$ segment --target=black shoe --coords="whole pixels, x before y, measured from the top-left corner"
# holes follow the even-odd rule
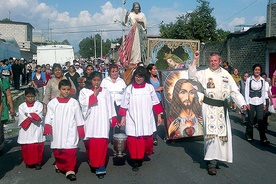
[[[104,178],[104,174],[99,174],[97,175],[99,179],[103,179]]]
[[[248,142],[252,142],[253,140],[253,139],[245,134],[245,138]]]
[[[70,174],[65,177],[71,181],[75,181],[76,179],[76,178],[75,174]]]
[[[60,170],[56,168],[55,171],[56,173],[60,173],[61,171]]]
[[[261,140],[261,145],[266,146],[268,146],[270,143],[270,141],[266,140],[262,141]]]
[[[138,163],[134,163],[132,167],[132,171],[136,172],[139,171],[139,167]]]
[[[41,164],[36,164],[35,167],[36,170],[40,170],[42,168]]]
[[[216,167],[212,166],[214,167],[209,167],[208,170],[208,174],[211,175],[216,175],[217,174]]]

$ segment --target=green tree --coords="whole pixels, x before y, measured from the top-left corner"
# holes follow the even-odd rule
[[[217,29],[216,31],[217,39],[218,41],[222,41],[226,40],[228,36],[230,33],[230,31],[225,31],[221,29]]]
[[[79,53],[82,57],[86,58],[91,57],[95,57],[95,48],[96,50],[96,56],[98,59],[101,55],[101,35],[99,34],[97,34],[93,37],[87,37],[82,40],[79,44]],[[112,41],[108,39],[102,41],[102,55],[105,56],[109,54],[110,53],[111,45]],[[94,41],[96,41],[96,48],[94,42]]]
[[[202,42],[208,42],[220,40],[225,37],[226,34],[227,36],[227,32],[223,32],[223,30],[216,30],[216,22],[215,18],[211,15],[213,10],[214,9],[209,6],[210,3],[208,1],[204,0],[196,0],[199,4],[193,12],[189,12],[176,18],[176,22],[163,25],[160,26],[161,37],[165,38],[186,39],[194,39],[199,40]]]
[[[92,35],[91,37],[87,37],[82,40],[79,44],[79,54],[83,57],[88,58],[86,57],[94,56],[94,42],[92,42],[93,38],[92,40]]]
[[[70,45],[69,41],[67,39],[60,42],[55,40],[54,40],[47,42],[47,45]]]

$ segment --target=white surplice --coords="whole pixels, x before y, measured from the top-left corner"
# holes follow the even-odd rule
[[[89,89],[83,88],[80,92],[79,96],[79,100],[84,118],[85,120],[84,131],[85,129],[85,137],[84,139],[86,140],[90,138],[109,138],[109,133],[111,121],[112,117],[116,117],[116,112],[115,110],[114,103],[112,100],[111,96],[107,90],[103,88],[102,87],[102,91],[98,94],[97,98],[98,102],[89,107],[89,97],[94,93],[93,91]]]
[[[32,122],[28,128],[29,129],[25,130],[22,127],[19,131],[18,138],[18,143],[21,144],[29,144],[43,142],[46,140],[44,135],[43,137],[43,130],[44,132],[43,123],[41,119],[41,121],[37,122]],[[35,113],[42,119],[43,111],[43,105],[39,101],[35,101],[33,107],[28,107],[26,103],[27,102],[22,103],[19,107],[18,112],[19,112],[19,116],[18,125],[20,126],[21,123],[28,118],[30,118],[25,115],[25,113]]]
[[[126,134],[129,136],[136,136],[134,137],[143,136],[149,136],[153,134],[156,130],[156,128],[153,111],[153,106],[158,104],[160,103],[156,94],[154,87],[150,84],[146,83],[145,87],[143,88],[134,88],[133,85],[129,85],[126,89],[121,105],[121,108],[127,109],[126,118]]]
[[[117,78],[115,82],[113,82],[111,78],[109,76],[105,78],[104,78],[101,83],[101,87],[107,89],[109,91],[112,98],[112,101],[116,103],[116,104],[118,107],[121,103],[121,99],[122,101],[124,90],[125,92],[126,85],[124,81],[124,80],[119,77]]]
[[[81,126],[85,124],[84,123],[80,108],[78,101],[73,98],[69,98],[71,99],[66,103],[60,103],[57,98],[54,98],[48,103],[47,108],[47,113],[45,117],[45,124],[48,124],[52,126],[52,131],[53,139],[51,143],[51,148],[54,149],[66,149],[77,148],[77,146],[79,139],[77,128],[77,126]]]

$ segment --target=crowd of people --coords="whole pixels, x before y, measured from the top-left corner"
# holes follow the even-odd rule
[[[163,87],[159,79],[156,64],[145,66],[138,65],[133,72],[130,83],[126,84],[120,75],[120,67],[115,64],[107,65],[101,73],[95,65],[88,63],[80,63],[76,61],[72,64],[68,61],[63,67],[59,64],[39,66],[33,61],[24,65],[22,60],[13,59],[11,67],[7,61],[2,61],[1,71],[2,75],[0,82],[3,102],[0,106],[2,110],[0,144],[1,152],[4,146],[3,123],[9,120],[9,112],[15,115],[10,88],[10,79],[14,79],[15,74],[18,64],[30,69],[27,74],[24,82],[23,75],[18,77],[23,82],[31,84],[25,90],[25,101],[19,107],[19,123],[20,128],[18,142],[21,146],[23,160],[27,167],[33,167],[37,169],[41,169],[43,158],[45,136],[52,135],[51,146],[56,162],[54,171],[65,173],[68,180],[76,180],[75,171],[78,139],[83,139],[89,164],[99,178],[103,178],[106,173],[106,160],[108,145],[112,140],[114,134],[124,132],[127,136],[127,146],[129,150],[129,155],[132,160],[132,170],[137,172],[142,164],[144,157],[153,153],[153,145],[158,146],[156,129],[162,122],[163,109],[161,103],[161,94]],[[197,71],[195,66],[200,54],[196,50],[193,62],[188,69],[188,76],[201,84],[204,90],[204,99],[202,105],[202,115],[205,150],[205,158],[209,175],[217,175],[217,161],[233,162],[231,126],[228,109],[229,102],[233,110],[239,107],[243,122],[246,126],[245,139],[249,142],[253,141],[253,133],[254,125],[258,126],[261,144],[265,146],[270,144],[265,134],[268,125],[267,120],[270,113],[267,108],[272,105],[275,94],[272,89],[275,84],[276,71],[272,78],[272,84],[258,63],[252,67],[252,76],[247,72],[243,73],[243,77],[239,76],[238,69],[230,67],[228,63],[223,65],[220,56],[213,52],[209,58],[209,68]],[[19,89],[21,83],[14,81],[14,89]],[[177,127],[172,132],[179,131]],[[19,70],[23,73],[23,67]]]
[[[42,66],[38,65],[33,65],[34,69],[31,73],[30,85],[25,89],[25,101],[19,107],[19,119],[18,124],[20,127],[18,142],[21,146],[23,160],[27,168],[41,169],[43,158],[45,136],[52,135],[51,146],[56,162],[55,167],[56,172],[61,172],[66,174],[66,178],[72,181],[77,179],[75,173],[77,145],[81,137],[85,146],[89,164],[99,178],[103,178],[106,173],[106,159],[108,148],[109,138],[112,142],[113,134],[123,132],[128,136],[128,146],[133,163],[132,170],[137,172],[142,163],[145,154],[149,155],[153,153],[153,145],[157,145],[157,136],[152,133],[156,131],[156,126],[161,123],[162,119],[160,114],[163,110],[158,97],[154,88],[150,83],[150,72],[144,67],[137,67],[133,74],[131,82],[128,87],[120,76],[120,69],[118,65],[112,64],[105,68],[102,73],[95,65],[88,64],[82,65],[78,62],[74,61],[73,66],[69,61],[62,67],[59,63],[49,67],[48,71],[42,70]],[[8,80],[3,79],[2,90],[10,89]],[[160,83],[154,86],[159,88],[157,92],[161,90]],[[139,110],[142,103],[147,105],[141,110]],[[155,111],[157,119],[155,121],[152,111]],[[9,105],[10,112],[14,111],[12,105]],[[151,78],[156,77],[156,70]],[[7,93],[7,100],[11,97]],[[15,59],[15,64],[19,60]],[[2,124],[4,120],[2,116]]]
[[[267,131],[268,125],[268,118],[271,114],[268,108],[272,108],[272,112],[274,112],[273,102],[275,98],[275,93],[273,90],[275,84],[273,85],[270,78],[268,78],[266,73],[262,71],[262,66],[256,63],[252,68],[252,75],[250,76],[249,72],[244,72],[242,77],[239,74],[237,68],[233,68],[229,65],[227,61],[224,61],[223,67],[229,72],[235,81],[246,101],[249,108],[245,111],[238,111],[241,115],[242,119],[242,123],[247,126],[246,135],[247,140],[250,141],[253,139],[253,126],[257,127],[262,135],[261,138],[261,144],[269,144],[269,142],[264,135],[264,132]],[[230,109],[236,112],[236,105],[232,98],[230,98]],[[255,106],[259,109],[254,110]],[[272,77],[274,79],[275,72]]]

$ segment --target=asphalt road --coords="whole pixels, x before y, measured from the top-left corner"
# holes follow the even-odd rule
[[[154,154],[149,157],[151,161],[145,161],[138,172],[132,172],[128,155],[121,159],[113,158],[113,146],[109,144],[109,153],[107,169],[107,173],[103,179],[98,179],[95,174],[91,172],[87,163],[83,142],[79,142],[79,149],[77,155],[77,180],[73,183],[84,183],[133,184],[151,184],[160,183],[164,184],[175,183],[202,183],[200,184],[209,183],[222,183],[226,184],[230,183],[255,184],[271,184],[276,182],[276,136],[276,123],[271,121],[267,134],[268,138],[271,142],[271,145],[266,147],[260,145],[258,131],[254,128],[254,141],[250,143],[244,140],[244,132],[245,128],[240,122],[241,120],[238,113],[231,113],[234,157],[234,163],[220,163],[217,175],[213,176],[208,175],[205,163],[203,159],[204,157],[203,143],[202,139],[198,139],[171,141],[163,142],[164,135],[163,126],[159,127],[159,142],[158,146],[154,147]],[[44,164],[41,170],[27,169],[22,161],[20,147],[16,142],[16,137],[6,139],[5,153],[0,159],[0,184],[30,184],[71,183],[64,175],[55,173],[53,164],[54,159],[49,146],[49,142],[45,143],[45,151]]]

